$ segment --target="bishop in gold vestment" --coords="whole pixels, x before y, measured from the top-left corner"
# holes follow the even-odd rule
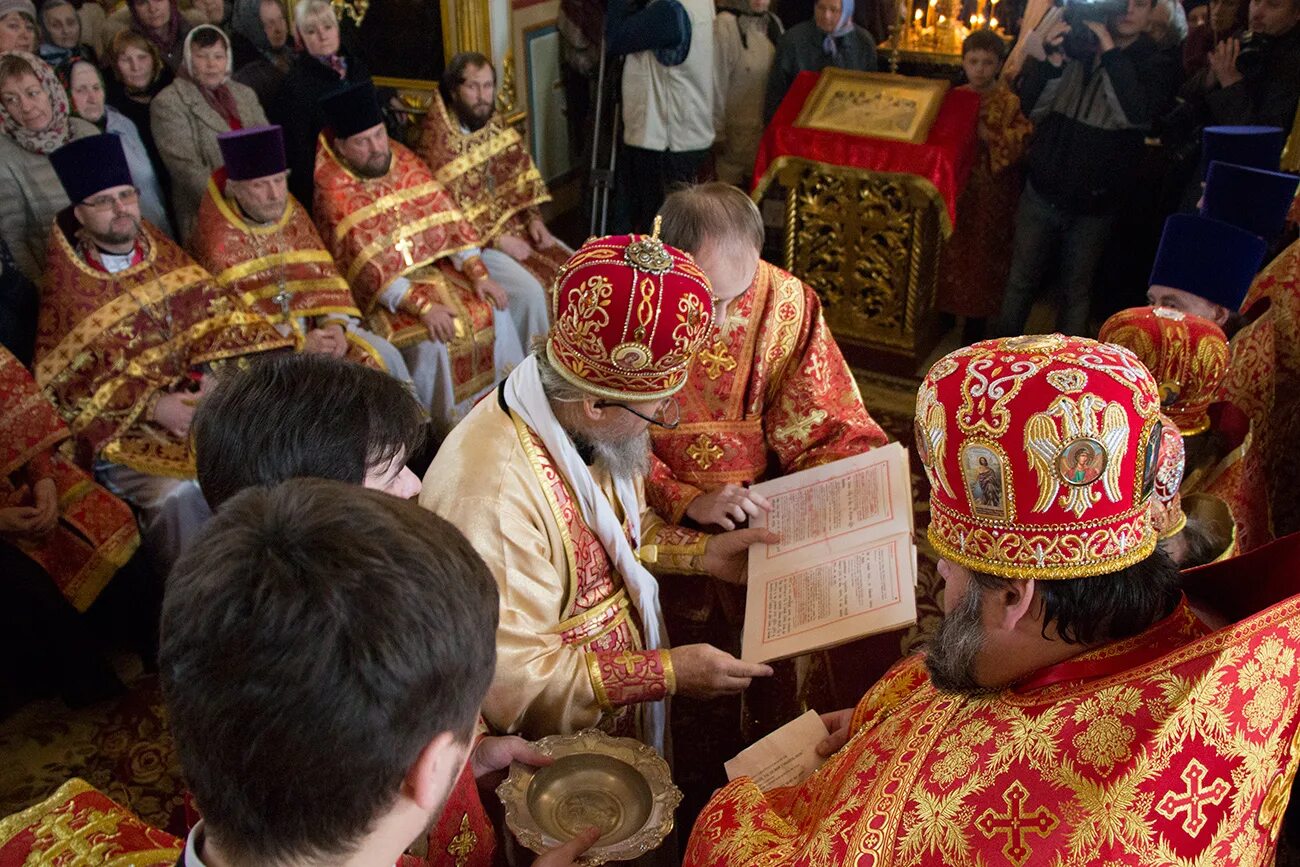
[[[699,682],[701,653],[718,669],[738,672],[733,691],[767,669],[747,665],[714,648],[671,648],[663,631],[653,570],[669,581],[711,569],[713,547],[729,540],[667,524],[645,504],[640,476],[649,448],[645,424],[672,424],[675,408],[672,396],[684,382],[690,361],[711,326],[707,281],[686,256],[647,237],[594,238],[572,257],[561,280],[555,322],[544,349],[529,357],[450,434],[425,476],[420,501],[463,531],[496,576],[501,597],[497,673],[482,710],[491,728],[532,738],[595,726],[614,734],[637,736],[663,749],[666,696]],[[730,561],[738,569],[753,531],[744,531]],[[588,413],[590,425],[579,430],[579,413]]]

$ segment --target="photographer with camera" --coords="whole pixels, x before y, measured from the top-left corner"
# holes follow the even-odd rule
[[[1022,334],[1034,297],[1045,282],[1046,265],[1059,253],[1064,299],[1057,318],[1057,330],[1079,336],[1087,330],[1092,281],[1117,214],[1124,205],[1143,155],[1144,137],[1153,120],[1168,108],[1181,76],[1178,63],[1157,47],[1146,31],[1153,0],[1068,0],[1067,5],[1049,10],[1021,42],[1026,59],[1020,83],[1020,103],[1036,126],[1028,157],[1028,178],[1018,206],[1011,268],[996,329],[998,336]]]
[[[1230,38],[1216,45],[1207,58],[1210,66],[1188,82],[1183,94],[1185,99],[1199,101],[1204,125],[1264,125],[1290,129],[1300,100],[1300,25],[1300,0],[1250,0],[1247,32],[1239,38]]]

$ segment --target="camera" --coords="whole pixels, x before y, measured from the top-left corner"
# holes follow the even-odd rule
[[[1253,77],[1262,70],[1263,64],[1268,51],[1274,41],[1274,37],[1259,32],[1249,31],[1242,35],[1240,42],[1240,50],[1236,63],[1237,70],[1245,77]]]
[[[1064,19],[1070,28],[1063,41],[1062,48],[1068,58],[1079,60],[1089,59],[1095,55],[1099,48],[1098,37],[1085,25],[1089,22],[1099,23],[1104,26],[1115,17],[1127,14],[1128,4],[1127,0],[1067,0],[1064,7]]]

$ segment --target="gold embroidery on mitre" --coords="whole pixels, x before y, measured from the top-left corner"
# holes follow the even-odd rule
[[[702,471],[705,471],[724,456],[724,452],[706,433],[701,433],[690,447],[686,448],[686,455],[694,461]]]
[[[937,381],[950,375],[960,367],[959,363],[953,358],[949,357],[944,357],[934,364],[930,370],[927,379],[933,381]]]
[[[625,342],[615,347],[610,353],[610,359],[618,367],[626,370],[637,371],[644,369],[651,363],[652,358],[650,350],[642,344],[635,342]]]
[[[1002,436],[1010,425],[1011,415],[1007,405],[1026,381],[1034,377],[1050,359],[1046,356],[1016,358],[993,353],[973,360],[967,365],[961,389],[963,400],[957,416],[958,427],[967,434],[982,432],[994,438]]]
[[[1117,402],[1107,403],[1094,394],[1085,394],[1075,400],[1063,396],[1056,399],[1047,410],[1031,416],[1025,430],[1025,445],[1030,464],[1037,476],[1039,496],[1032,510],[1036,512],[1046,512],[1064,485],[1065,490],[1059,501],[1060,507],[1080,517],[1101,499],[1102,493],[1093,490],[1094,483],[1102,480],[1105,495],[1116,504],[1121,499],[1120,476],[1128,447],[1129,419],[1122,405]]]
[[[1064,369],[1049,372],[1045,377],[1048,383],[1061,392],[1067,394],[1074,394],[1082,391],[1087,381],[1086,373],[1076,369]]]
[[[947,438],[947,417],[945,408],[939,401],[934,386],[928,383],[922,386],[918,393],[915,426],[916,448],[933,489],[941,489],[950,497],[955,496],[946,474],[945,457]]]

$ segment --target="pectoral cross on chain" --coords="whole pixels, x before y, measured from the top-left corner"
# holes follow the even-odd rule
[[[394,244],[394,249],[399,252],[402,256],[406,267],[410,267],[415,263],[412,254],[413,244],[410,238],[403,238]]]
[[[290,303],[293,297],[285,285],[281,282],[280,287],[280,291],[271,299],[278,304],[284,317],[288,320],[290,313]]]

